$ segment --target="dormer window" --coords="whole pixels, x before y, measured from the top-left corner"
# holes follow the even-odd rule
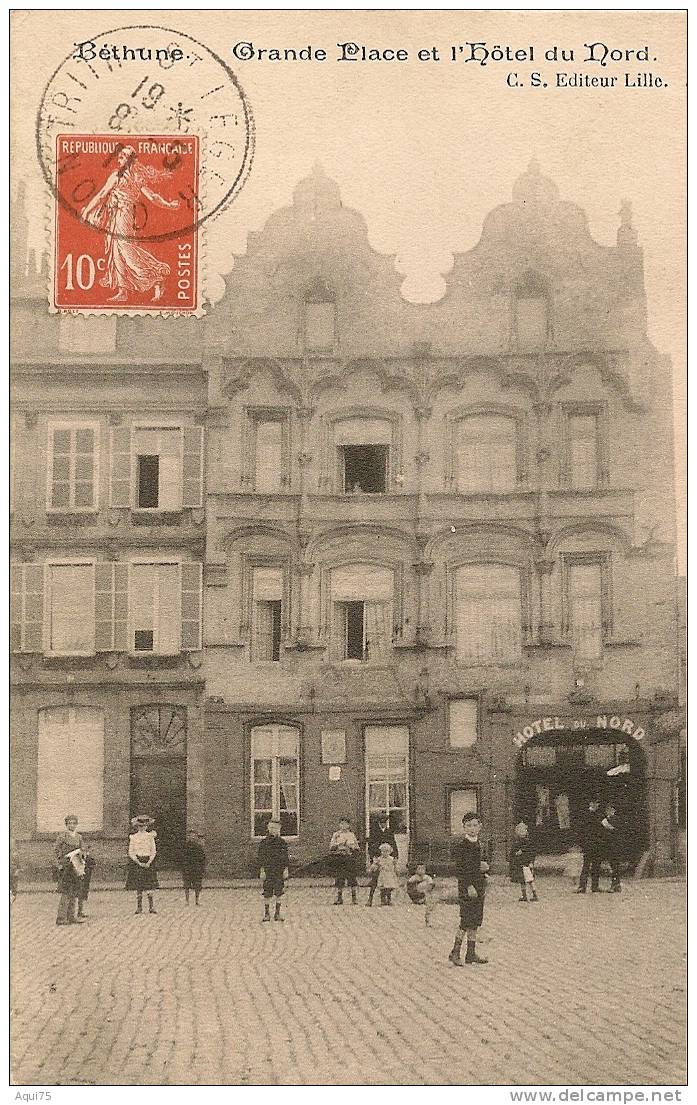
[[[550,327],[549,294],[545,282],[534,273],[528,273],[514,291],[513,312],[513,336],[515,348],[522,352],[532,352],[544,349],[548,343]]]
[[[305,352],[316,353],[333,353],[337,343],[337,316],[335,295],[332,290],[321,284],[316,284],[306,292],[303,307],[302,335]]]

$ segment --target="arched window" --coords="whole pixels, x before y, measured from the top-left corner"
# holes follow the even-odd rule
[[[458,659],[472,663],[494,663],[515,661],[520,656],[522,643],[522,601],[520,572],[518,568],[497,564],[477,564],[460,567],[455,573],[454,604],[456,651]]]
[[[300,817],[299,795],[300,791],[299,730],[287,725],[269,724],[254,727],[251,731],[251,829],[253,838],[265,835],[269,820],[280,820],[282,836],[298,836]]]
[[[455,485],[458,491],[464,494],[482,492],[501,492],[515,489],[518,481],[518,440],[516,419],[509,417],[492,414],[476,414],[460,419],[456,424],[453,444]]]
[[[64,817],[73,812],[78,818],[78,831],[102,830],[103,824],[104,776],[104,713],[95,707],[61,706],[41,709],[38,714],[37,811],[37,832],[58,832],[64,828]]]
[[[531,352],[544,349],[548,342],[550,327],[549,294],[546,283],[536,273],[527,273],[514,292],[513,309],[514,345],[520,352]]]
[[[303,305],[302,338],[305,351],[315,353],[332,353],[337,345],[337,320],[336,299],[333,291],[318,281],[306,291]]]

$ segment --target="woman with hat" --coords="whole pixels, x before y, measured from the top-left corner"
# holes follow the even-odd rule
[[[160,887],[154,865],[157,852],[155,842],[156,834],[152,828],[154,821],[150,816],[142,815],[132,819],[128,850],[128,865],[126,890],[136,890],[137,902],[136,914],[142,914],[142,900],[143,890],[147,893],[150,914],[156,914],[153,891]]]

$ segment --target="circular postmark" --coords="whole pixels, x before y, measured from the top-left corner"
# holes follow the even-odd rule
[[[89,223],[88,205],[103,183],[93,169],[93,162],[81,164],[81,150],[89,148],[78,142],[62,158],[57,137],[98,135],[105,144],[104,172],[127,173],[132,163],[133,135],[169,137],[173,140],[158,157],[157,170],[160,178],[174,181],[181,164],[181,150],[188,138],[196,138],[203,144],[197,183],[179,198],[177,218],[157,230],[136,223],[126,231],[111,230],[115,236],[153,242],[177,238],[195,229],[224,210],[243,187],[252,166],[254,146],[254,124],[250,105],[234,72],[213,51],[187,34],[162,26],[132,25],[101,32],[77,43],[49,80],[41,97],[36,120],[36,148],[42,174],[61,209],[80,222]],[[113,148],[105,143],[113,138]]]

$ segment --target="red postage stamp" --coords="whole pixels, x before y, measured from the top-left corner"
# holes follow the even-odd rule
[[[196,312],[199,306],[198,237],[199,213],[199,138],[191,135],[62,135],[56,138],[54,307],[58,309],[119,312]]]

